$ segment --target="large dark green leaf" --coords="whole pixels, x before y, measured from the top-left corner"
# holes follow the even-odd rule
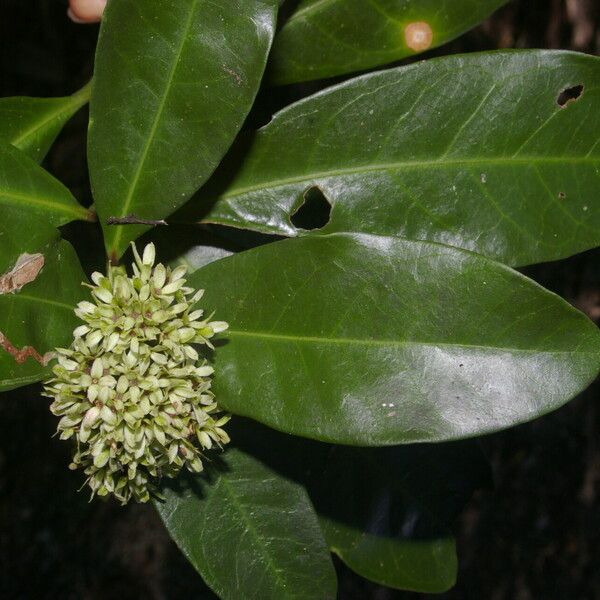
[[[121,218],[130,214],[146,219],[161,219],[185,202],[209,176],[228,148],[251,107],[261,79],[274,32],[278,4],[271,0],[120,0],[108,4],[100,32],[92,93],[89,144],[90,175],[98,212],[102,218],[107,249],[112,256],[120,256],[129,243],[149,227],[145,226],[106,226],[107,217]]]
[[[328,545],[349,566],[362,576],[387,586],[424,592],[444,591],[454,583],[457,565],[455,547],[449,529],[475,489],[491,486],[489,466],[476,443],[468,442],[369,449],[333,446],[279,433],[249,420],[235,417],[228,426],[232,441],[279,473],[300,482],[306,487],[318,513]]]
[[[456,37],[484,19],[507,0],[362,0],[303,0],[277,35],[273,52],[273,77],[276,83],[289,83],[327,77],[365,69],[391,62],[440,45]]]
[[[57,227],[77,219],[91,219],[90,212],[78,204],[69,191],[61,184],[21,151],[7,144],[0,144],[0,274],[10,268],[21,254],[36,252],[42,246],[58,237]]]
[[[72,331],[77,324],[77,319],[73,311],[75,305],[83,296],[81,282],[86,279],[75,252],[68,242],[55,239],[35,248],[25,244],[28,250],[33,250],[44,255],[44,265],[37,278],[14,293],[0,294],[0,330],[16,348],[20,349],[25,346],[31,346],[42,355],[55,349],[69,344],[72,338]],[[22,364],[18,364],[8,352],[0,348],[0,391],[12,389],[41,379],[49,374],[49,367],[43,367],[31,357]],[[7,257],[4,253],[1,257],[3,264]]]
[[[89,99],[90,83],[71,96],[55,98],[8,97],[0,99],[0,139],[13,145],[27,153],[30,157],[39,162],[43,159],[51,145],[65,124]]]
[[[337,443],[376,445],[455,439],[495,431],[537,417],[560,406],[589,384],[600,368],[600,333],[594,324],[567,303],[511,269],[476,254],[439,244],[365,235],[337,234],[280,241],[218,261],[193,273],[191,283],[206,290],[205,305],[231,324],[226,341],[215,353],[217,375],[214,387],[223,406],[234,413],[248,416],[285,432]]]
[[[328,545],[345,563],[362,576],[390,587],[429,593],[443,592],[454,585],[457,572],[456,548],[449,527],[475,489],[490,482],[488,468],[478,448],[471,444],[445,444],[396,447],[375,449],[335,447],[329,455],[326,467],[311,493]]]
[[[224,464],[211,470],[211,481],[198,477],[182,490],[165,490],[166,500],[156,505],[172,537],[209,586],[224,600],[254,599],[259,600],[323,600],[336,598],[335,572],[315,512],[305,491],[300,485],[284,478],[242,451],[232,449],[224,455]]]
[[[42,355],[60,345],[68,343],[75,322],[74,305],[81,297],[81,281],[85,278],[74,250],[67,242],[60,241],[58,227],[76,219],[89,219],[89,212],[78,204],[68,190],[21,151],[9,145],[0,145],[0,331],[16,349],[31,346]],[[0,390],[6,390],[41,379],[49,371],[31,358],[19,366],[11,355],[0,347]],[[40,254],[44,257],[41,272],[36,267],[28,276],[18,264],[20,258]]]
[[[600,58],[565,52],[527,51],[454,56],[364,76],[301,101],[276,115],[271,123],[259,132],[233,181],[228,167],[199,197],[197,202],[217,201],[204,220],[288,236],[305,233],[290,222],[308,190],[318,187],[332,205],[331,219],[321,232],[354,231],[437,241],[473,250],[515,266],[557,259],[598,245],[600,238],[600,75]],[[578,99],[566,100],[565,88]]]

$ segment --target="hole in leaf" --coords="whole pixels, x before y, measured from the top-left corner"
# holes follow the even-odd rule
[[[583,84],[579,84],[565,89],[559,94],[557,100],[557,104],[562,108],[566,107],[570,102],[573,102],[580,98],[583,92],[584,88]]]
[[[297,228],[307,230],[313,230],[320,229],[329,223],[332,206],[319,187],[315,186],[304,192],[304,201],[301,205],[290,218],[292,224]]]
[[[566,196],[565,192],[560,191],[558,194],[559,199],[565,199],[566,197]]]

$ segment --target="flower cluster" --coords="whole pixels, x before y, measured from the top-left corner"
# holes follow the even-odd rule
[[[58,362],[53,369],[54,377],[45,386],[45,394],[53,399],[51,411],[61,418],[57,427],[61,439],[75,438],[76,449],[70,469],[83,468],[93,495],[105,496],[111,493],[124,504],[131,498],[143,503],[157,493],[156,484],[160,476],[173,477],[184,467],[193,472],[202,471],[202,451],[230,441],[222,427],[230,417],[222,416],[211,392],[212,367],[200,360],[194,344],[204,344],[212,349],[210,338],[227,328],[227,324],[204,318],[203,311],[192,309],[203,293],[185,286],[186,267],[169,268],[155,263],[155,247],[149,243],[141,258],[134,247],[133,277],[128,277],[124,267],[110,267],[106,276],[94,272],[91,292],[94,302],[80,302],[74,313],[86,323],[75,329],[73,343],[69,349],[57,349]]]

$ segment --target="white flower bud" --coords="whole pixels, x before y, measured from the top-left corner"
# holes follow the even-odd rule
[[[149,243],[144,249],[142,262],[144,265],[153,266],[155,259],[155,247],[153,243]]]

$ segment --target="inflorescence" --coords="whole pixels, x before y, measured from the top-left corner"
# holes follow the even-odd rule
[[[57,427],[61,439],[75,439],[76,449],[70,469],[83,468],[93,495],[106,496],[111,493],[124,504],[132,498],[143,503],[158,492],[156,486],[160,477],[175,477],[184,466],[195,474],[203,469],[203,451],[227,443],[230,439],[222,427],[230,418],[221,414],[210,388],[213,368],[200,359],[194,344],[203,344],[213,349],[210,339],[227,328],[227,323],[204,318],[202,310],[192,310],[203,292],[185,286],[186,266],[171,268],[155,263],[155,247],[149,243],[140,257],[133,245],[135,261],[131,278],[121,266],[109,266],[107,276],[93,272],[91,292],[94,302],[84,301],[79,303],[74,313],[86,323],[75,329],[70,349],[57,349],[58,362],[53,368],[54,378],[46,383],[45,394],[53,399],[51,411],[61,418]]]

